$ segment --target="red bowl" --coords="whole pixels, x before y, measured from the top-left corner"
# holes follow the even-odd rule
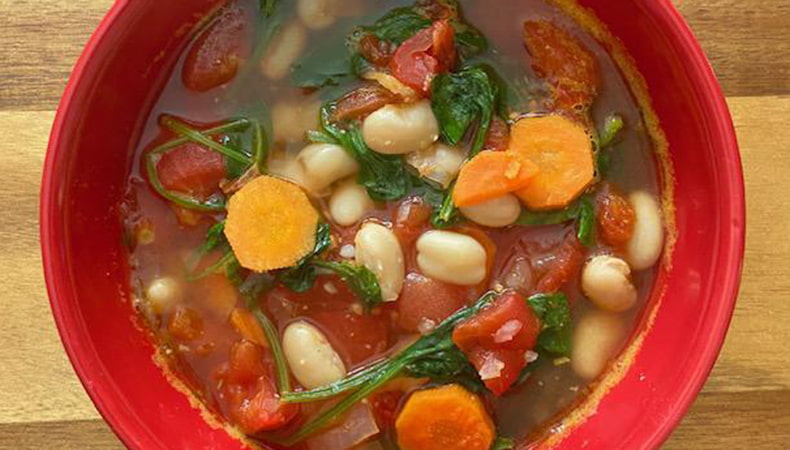
[[[127,446],[142,449],[195,448],[240,448],[244,446],[223,431],[207,424],[185,395],[174,389],[152,360],[154,348],[134,320],[128,284],[129,274],[118,211],[144,111],[150,108],[176,55],[199,18],[222,0],[167,2],[151,0],[118,0],[91,39],[70,80],[56,118],[45,163],[41,197],[41,237],[45,273],[53,313],[70,360],[99,411]],[[644,77],[656,111],[670,144],[670,158],[675,174],[674,199],[678,237],[670,263],[662,267],[652,304],[654,321],[623,377],[601,399],[596,413],[568,431],[559,448],[654,448],[661,444],[683,416],[706,379],[720,350],[732,313],[740,279],[745,223],[743,180],[735,135],[727,107],[714,75],[697,41],[669,0],[582,0],[620,39]]]

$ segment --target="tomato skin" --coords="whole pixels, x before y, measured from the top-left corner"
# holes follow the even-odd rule
[[[384,431],[394,429],[395,423],[400,405],[405,393],[398,390],[381,392],[372,395],[370,399],[373,412],[376,422],[379,428]]]
[[[226,167],[222,155],[193,143],[187,143],[162,155],[157,164],[157,173],[162,184],[167,190],[179,192],[203,198],[210,196],[218,190],[221,182],[226,177]]]
[[[250,30],[249,18],[243,9],[238,7],[226,7],[215,20],[198,38],[192,46],[185,60],[182,73],[183,82],[188,89],[200,92],[204,92],[217,87],[230,81],[235,77],[242,62],[248,52],[247,36]]]
[[[450,70],[456,64],[457,54],[455,48],[455,34],[449,20],[439,20],[429,27],[420,31],[414,36],[401,44],[396,51],[389,65],[390,70],[395,77],[403,83],[425,96],[429,96],[432,80],[438,74]]]
[[[492,120],[488,131],[483,149],[485,151],[504,151],[508,149],[510,138],[510,130],[506,121],[498,116],[495,115]]]
[[[513,291],[507,291],[499,296],[492,305],[483,310],[475,316],[458,325],[453,332],[452,338],[454,343],[464,352],[481,375],[485,384],[495,395],[500,396],[509,389],[527,364],[525,354],[536,346],[541,327],[540,321],[526,301],[521,295]]]
[[[540,280],[537,285],[537,291],[543,293],[554,293],[560,291],[565,285],[578,278],[584,262],[584,249],[575,234],[568,237],[564,243],[555,251],[555,256],[554,261],[546,274]]]
[[[438,325],[466,304],[466,289],[437,281],[426,277],[420,274],[412,272],[407,275],[403,287],[398,303],[399,318],[398,323],[400,327],[409,332],[420,332],[420,325],[429,320]]]
[[[393,229],[401,244],[405,248],[410,247],[425,230],[429,225],[433,210],[431,206],[427,204],[422,197],[410,197],[401,202],[399,206],[394,211],[392,220],[394,224]]]

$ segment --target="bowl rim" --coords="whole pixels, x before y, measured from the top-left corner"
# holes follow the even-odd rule
[[[646,447],[656,447],[666,440],[687,412],[706,381],[718,358],[731,322],[740,284],[745,246],[746,211],[743,172],[734,125],[721,87],[703,50],[686,21],[670,0],[657,0],[651,9],[656,18],[669,25],[667,29],[690,66],[694,83],[701,86],[699,100],[705,102],[714,114],[710,122],[715,142],[721,150],[720,166],[729,182],[716,187],[724,190],[730,201],[724,209],[722,217],[740,221],[744,225],[728,235],[730,239],[724,240],[720,260],[724,279],[718,297],[720,305],[713,313],[705,352],[698,360],[691,379],[676,394],[672,402],[676,407],[644,441]],[[95,376],[91,369],[100,364],[92,343],[81,336],[82,325],[74,315],[74,307],[63,299],[68,298],[70,281],[58,275],[68,271],[60,249],[54,243],[62,231],[57,190],[64,180],[64,175],[55,170],[62,151],[61,140],[86,72],[91,68],[97,48],[122,15],[132,0],[115,0],[89,39],[68,80],[52,126],[42,173],[40,196],[40,236],[43,267],[50,305],[61,340],[71,364],[90,399],[110,428],[127,447],[139,447],[144,439],[138,422],[121,420],[123,407],[115,398],[112,380]]]

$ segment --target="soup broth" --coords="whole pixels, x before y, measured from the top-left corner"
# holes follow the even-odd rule
[[[584,396],[628,340],[649,295],[661,246],[658,174],[650,136],[629,87],[605,48],[556,6],[544,0],[481,1],[417,1],[348,0],[267,2],[234,0],[219,7],[195,32],[146,118],[129,181],[124,212],[138,308],[167,363],[208,411],[259,445],[289,448],[478,448],[539,440]],[[442,433],[421,430],[411,418],[445,399],[477,405],[485,418],[463,426],[481,432],[444,443]],[[418,358],[384,378],[380,367],[391,367],[424,341],[431,350],[449,344],[445,351]],[[595,172],[582,184],[566,173],[584,167],[587,157]],[[319,225],[307,240],[295,238],[302,220]],[[494,315],[514,311],[511,319],[480,335]],[[579,140],[574,130],[585,130],[579,157],[563,156]],[[240,248],[268,228],[273,240]],[[281,257],[293,263],[260,270],[269,261]],[[429,143],[408,138],[427,132]],[[338,387],[334,396],[321,391],[326,385]],[[583,78],[591,63],[595,80]],[[375,120],[396,121],[376,128]],[[419,131],[438,122],[436,131]],[[493,172],[501,161],[506,172]],[[542,181],[549,193],[537,192]]]

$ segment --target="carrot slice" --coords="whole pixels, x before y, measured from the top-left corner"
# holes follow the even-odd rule
[[[520,190],[529,184],[536,175],[538,171],[535,164],[515,153],[484,151],[465,164],[461,170],[453,192],[453,200],[456,206],[462,207],[475,205],[504,196],[506,194]]]
[[[319,215],[301,188],[285,180],[268,176],[262,176],[248,183],[230,199],[225,231],[228,240],[241,266],[258,272],[262,272],[294,266],[314,249]]]
[[[495,427],[482,402],[477,396],[458,385],[449,385],[420,391],[410,396],[395,423],[399,447],[404,450],[489,450],[495,437]]]
[[[511,138],[508,153],[518,155],[534,162],[539,170],[537,175],[529,185],[516,193],[529,208],[536,210],[558,209],[566,206],[579,196],[594,179],[594,167],[592,142],[590,137],[582,126],[565,117],[553,115],[543,117],[522,119],[515,124],[511,131]]]

